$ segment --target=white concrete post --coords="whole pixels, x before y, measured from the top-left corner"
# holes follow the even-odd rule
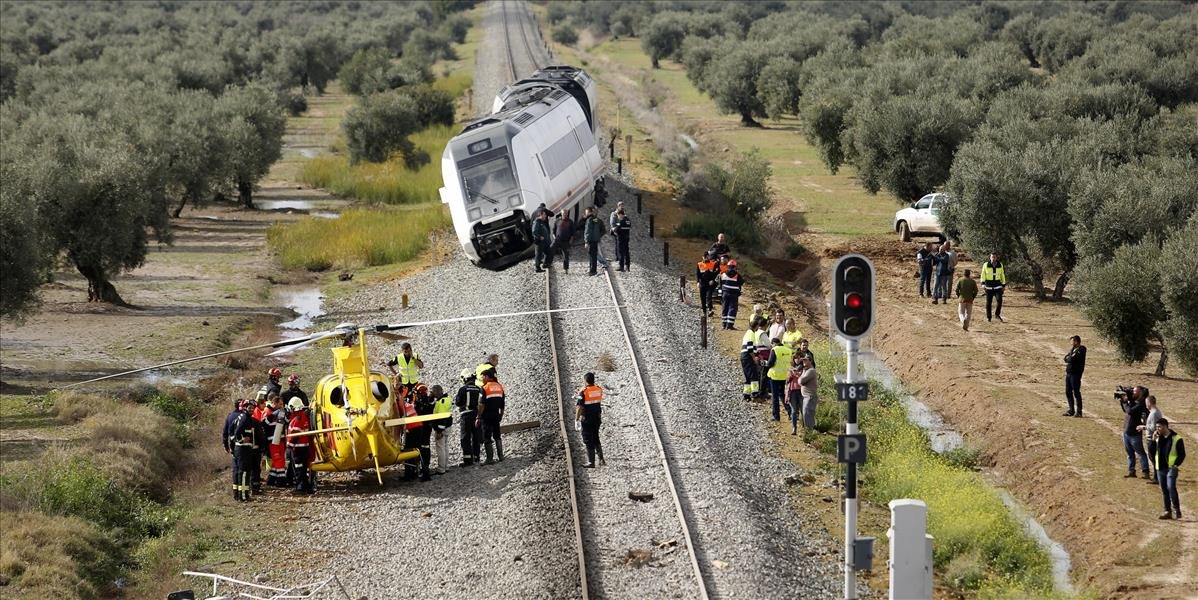
[[[890,502],[891,526],[887,533],[889,540],[889,599],[894,600],[919,600],[932,598],[932,536],[926,534],[927,508],[923,501],[912,499],[898,499]]]

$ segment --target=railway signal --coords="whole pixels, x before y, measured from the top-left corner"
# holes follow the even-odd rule
[[[833,268],[832,291],[832,305],[830,313],[833,329],[847,340],[858,340],[867,335],[872,329],[874,318],[875,272],[873,264],[864,256],[857,254],[849,254],[840,258]]]

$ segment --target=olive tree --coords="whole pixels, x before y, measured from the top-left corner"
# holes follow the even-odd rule
[[[286,118],[277,94],[262,84],[251,84],[243,87],[230,88],[217,101],[217,111],[225,130],[224,140],[229,152],[229,172],[233,183],[237,188],[239,200],[246,208],[253,208],[253,193],[258,181],[269,171],[271,165],[281,157]]]
[[[714,57],[706,76],[706,87],[721,112],[740,114],[742,126],[761,126],[757,119],[767,116],[765,107],[757,93],[758,76],[765,65],[766,57],[760,49],[749,43],[742,43],[734,45],[725,54]]]
[[[801,91],[799,87],[799,80],[801,76],[801,64],[790,57],[784,56],[775,56],[770,59],[762,70],[758,82],[758,94],[768,115],[775,119],[787,114],[794,115],[798,114]]]
[[[686,14],[674,12],[663,12],[653,15],[641,35],[641,45],[651,61],[652,68],[659,68],[659,59],[673,57],[681,48],[683,40],[686,35],[686,29],[683,20]]]
[[[0,169],[6,184],[0,187],[0,288],[4,289],[0,297],[0,316],[11,318],[20,318],[36,307],[39,286],[45,279],[45,267],[49,261],[46,244],[41,235],[37,222],[36,207],[18,193],[13,184],[16,174],[9,174],[6,168]]]
[[[355,164],[363,160],[371,162],[384,162],[394,151],[399,151],[410,166],[420,160],[417,150],[408,137],[421,129],[421,108],[412,97],[396,89],[364,97],[348,111],[342,124],[346,137],[351,163]]]

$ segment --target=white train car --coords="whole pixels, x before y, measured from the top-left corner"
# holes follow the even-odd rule
[[[523,92],[545,85],[553,85],[570,93],[580,104],[590,125],[593,134],[597,134],[596,104],[597,92],[596,84],[583,70],[572,66],[560,65],[546,67],[536,71],[527,78],[507,86],[500,90],[493,101],[492,114],[502,112],[509,101]]]
[[[603,204],[603,182],[604,164],[597,144],[593,94],[575,82],[576,93],[549,81],[529,79],[509,86],[499,111],[469,124],[447,144],[441,160],[444,186],[440,190],[441,201],[449,206],[456,233],[465,255],[476,265],[497,268],[526,257],[532,246],[530,225],[535,210],[542,204],[555,213],[571,210],[576,217],[587,206]],[[570,69],[590,81],[580,69],[556,67],[556,74]]]

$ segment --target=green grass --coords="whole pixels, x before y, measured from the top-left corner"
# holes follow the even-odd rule
[[[335,267],[367,267],[407,261],[416,257],[426,246],[430,232],[450,225],[449,213],[439,204],[399,208],[354,209],[344,212],[338,220],[309,217],[289,225],[276,224],[267,232],[268,243],[278,254],[284,268],[320,271]]]
[[[397,204],[431,203],[439,201],[438,190],[442,185],[440,158],[446,144],[459,130],[454,126],[436,125],[411,136],[411,141],[430,156],[429,162],[414,170],[408,169],[401,158],[397,156],[383,163],[362,162],[356,165],[350,165],[348,157],[340,154],[319,156],[305,161],[300,165],[298,177],[301,182],[316,187],[322,188],[340,196],[352,197],[374,203]]]
[[[861,471],[865,481],[862,491],[870,501],[883,505],[897,498],[917,498],[928,505],[928,531],[934,538],[934,566],[946,583],[984,597],[1050,597],[1054,595],[1050,558],[1010,513],[994,490],[980,475],[963,465],[972,462],[966,450],[943,456],[933,452],[924,432],[908,420],[896,394],[873,382],[870,392],[870,400],[860,404],[860,427],[869,437],[869,459]],[[826,345],[818,344],[813,349],[819,366],[821,403],[817,412],[819,428],[836,427],[841,407],[834,400],[834,374],[844,370],[843,358],[830,356]],[[833,447],[820,450],[835,452]]]

